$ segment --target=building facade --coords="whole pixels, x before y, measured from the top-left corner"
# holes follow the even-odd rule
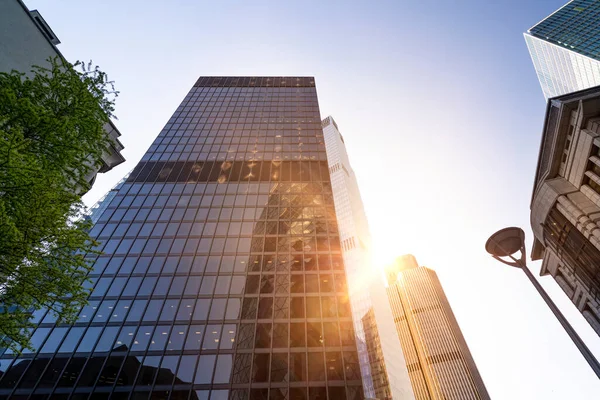
[[[0,358],[0,397],[70,399],[295,399],[363,399],[363,392],[351,312],[314,77],[201,77],[195,84],[131,174],[107,199],[109,205],[96,208],[100,215],[91,232],[100,241],[103,254],[93,261],[91,304],[83,308],[75,325],[55,325],[52,314],[36,313],[39,326],[31,335],[36,351],[16,355],[7,350]]]
[[[593,88],[555,98],[548,103],[531,205],[531,223],[534,236],[532,259],[542,259],[541,274],[552,276],[596,332],[600,335],[600,89]]]
[[[48,65],[48,58],[63,57],[57,46],[61,42],[37,10],[29,10],[21,0],[5,0],[0,3],[0,72],[8,72],[15,70],[29,74],[34,65],[43,66]],[[88,174],[86,178],[89,183],[93,185],[98,172],[103,173],[126,161],[121,153],[124,148],[118,138],[122,135],[112,122],[105,123],[104,129],[111,141],[109,149],[103,154],[102,164]]]
[[[398,335],[401,342],[416,400],[489,400],[490,398],[436,274],[433,270],[425,267],[419,267],[413,255],[406,255],[398,258],[395,264],[387,268],[388,287],[387,292],[394,316]]]
[[[600,3],[594,0],[573,0],[568,3],[534,26],[524,34],[526,43],[545,97],[550,98],[572,92],[600,85],[600,31],[597,26],[600,18]]]
[[[334,119],[330,116],[322,121],[323,131],[331,180],[333,196],[338,224],[342,255],[346,271],[355,331],[358,355],[366,398],[389,399],[414,399],[402,354],[402,348],[395,332],[391,311],[387,300],[374,302],[371,294],[372,286],[377,286],[379,291],[385,291],[383,283],[372,266],[370,250],[371,241],[368,223],[355,174],[350,164],[343,137]]]

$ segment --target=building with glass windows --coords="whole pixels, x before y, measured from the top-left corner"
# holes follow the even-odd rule
[[[547,17],[527,31],[524,35],[536,72],[546,99],[583,89],[600,85],[600,30],[598,26],[600,19],[600,3],[595,0],[573,0],[568,3]]]
[[[542,259],[541,275],[551,275],[595,331],[600,335],[600,89],[596,87],[558,97],[548,104],[546,114],[531,205],[531,224],[534,235],[534,243],[531,257],[535,260]]]
[[[6,350],[0,357],[0,398],[59,399],[328,399],[363,399],[363,391],[350,304],[314,77],[202,77],[196,82],[131,174],[107,197],[91,233],[101,242],[102,255],[94,259],[90,304],[82,309],[75,325],[56,325],[52,313],[38,312],[34,317],[39,324],[31,336],[36,351],[25,350],[19,355]]]
[[[386,269],[388,283],[387,292],[393,313],[398,335],[400,339],[416,400],[489,400],[490,398],[435,271],[418,265],[414,255],[405,255],[397,259],[395,264]]]
[[[372,266],[370,250],[371,241],[368,223],[355,174],[350,164],[343,137],[334,119],[330,116],[322,121],[323,130],[341,246],[341,250],[346,272],[355,332],[358,355],[366,398],[389,399],[414,399],[400,343],[396,334],[390,307],[386,299],[376,302],[371,294],[374,285],[380,293],[386,291],[383,282]]]

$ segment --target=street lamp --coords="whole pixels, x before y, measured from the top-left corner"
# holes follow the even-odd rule
[[[600,364],[576,332],[527,267],[526,262],[525,237],[524,231],[520,228],[516,227],[510,227],[498,231],[491,236],[486,243],[485,247],[487,252],[492,255],[495,259],[505,264],[521,269],[529,279],[556,317],[597,376],[600,378]],[[513,255],[520,251],[520,255],[518,259]]]

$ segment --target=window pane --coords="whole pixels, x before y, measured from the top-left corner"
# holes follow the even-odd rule
[[[214,383],[229,383],[230,378],[231,374],[232,364],[232,355],[228,354],[229,355],[219,355],[217,361],[215,371],[214,379]]]
[[[168,340],[170,331],[170,326],[163,326],[161,325],[156,327],[155,331],[149,346],[149,350],[153,350],[157,351],[164,350]]]
[[[143,318],[143,321],[154,321],[158,320],[158,317],[160,312],[163,305],[164,300],[150,300],[150,301]]]
[[[107,327],[102,334],[96,346],[95,351],[98,352],[102,352],[109,351],[113,348],[113,344],[117,335],[119,331],[119,327]]]
[[[198,360],[198,356],[189,356],[183,355],[178,368],[177,377],[179,379],[184,383],[191,383],[193,379],[196,365],[196,361]]]
[[[62,327],[58,328],[57,326],[50,335],[41,349],[40,352],[43,353],[55,352],[58,348],[62,340],[67,332],[68,328]]]
[[[171,321],[174,319],[176,312],[178,308],[179,300],[166,300],[159,318],[160,321],[165,321],[163,322]]]
[[[210,320],[219,320],[224,318],[227,299],[213,299],[209,317]]]
[[[200,299],[196,301],[196,306],[194,310],[193,316],[193,320],[205,320],[208,316],[208,312],[210,304],[210,300],[208,299]]]
[[[35,351],[39,350],[42,344],[46,338],[49,333],[51,328],[38,328],[31,337],[30,340],[30,345],[34,348],[34,352]],[[32,351],[28,349],[24,349],[23,352],[25,354],[31,353]]]
[[[202,347],[203,350],[208,349],[217,349],[219,345],[219,341],[221,336],[222,325],[208,325],[206,329],[205,335]]]
[[[145,309],[148,302],[147,300],[135,300],[133,303],[129,312],[126,319],[129,323],[130,322],[140,321]]]
[[[194,378],[194,383],[199,384],[207,384],[211,382],[213,373],[216,356],[214,355],[202,355],[199,360],[195,380]]]
[[[151,337],[154,327],[150,326],[141,326],[136,334],[135,339],[131,347],[131,351],[142,351],[146,350],[150,342]]]
[[[142,279],[141,277],[131,277],[127,283],[124,290],[122,295],[125,296],[134,296],[141,285]]]
[[[184,349],[187,350],[199,350],[201,347],[202,340],[204,328],[204,325],[192,325],[189,329],[188,336],[187,336]]]
[[[114,351],[127,351],[131,346],[137,327],[133,326],[124,326],[118,335],[114,345]]]
[[[153,384],[158,368],[161,358],[160,356],[147,356],[144,360],[139,372],[136,382],[137,385],[145,386],[149,386]]]
[[[86,332],[84,336],[77,349],[78,352],[91,352],[102,330],[102,327],[89,327]]]
[[[119,322],[124,321],[125,317],[131,306],[132,302],[131,300],[120,300],[116,305],[114,309],[110,318],[110,322]]]
[[[93,322],[106,322],[112,314],[114,307],[114,306],[116,302],[113,300],[104,300],[101,304],[94,318]]]
[[[201,281],[202,278],[198,276],[192,276],[187,279],[187,281],[184,293],[186,295],[197,295],[199,292]]]
[[[167,350],[180,350],[184,347],[185,335],[187,331],[187,325],[175,325],[172,329],[167,345]]]
[[[69,332],[66,337],[61,346],[58,352],[61,353],[69,353],[73,352],[78,344],[79,340],[83,334],[86,328],[80,327],[73,327]]]
[[[156,385],[171,385],[173,382],[179,361],[180,356],[165,356],[161,362],[160,368],[156,380]],[[187,396],[184,398],[187,400]]]

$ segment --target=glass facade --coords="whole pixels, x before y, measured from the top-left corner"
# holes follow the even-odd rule
[[[73,326],[56,325],[51,314],[35,313],[39,327],[31,335],[36,352],[4,353],[0,359],[0,398],[31,399],[297,399],[362,399],[363,393],[344,268],[314,79],[309,77],[208,77],[199,79],[130,175],[103,204],[91,233],[102,243],[91,277],[93,289],[89,302]]]
[[[573,0],[530,29],[524,36],[545,97],[549,98],[595,86],[600,85],[600,32],[598,28],[598,21],[600,17],[600,3],[595,0]]]
[[[370,294],[375,286],[377,291],[384,293],[385,289],[382,281],[372,266],[370,250],[371,241],[368,223],[355,174],[351,167],[343,138],[334,119],[329,115],[322,123],[338,225],[341,249],[347,276],[360,368],[366,398],[409,400],[414,399],[402,353],[402,348],[396,333],[391,310],[386,298],[379,301]]]

